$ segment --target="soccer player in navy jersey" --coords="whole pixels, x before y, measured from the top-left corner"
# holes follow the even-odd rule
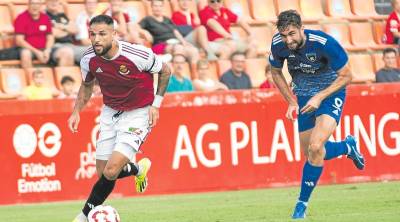
[[[348,57],[345,51],[335,39],[321,31],[304,29],[300,15],[294,10],[287,10],[279,14],[277,24],[278,33],[272,38],[270,61],[273,78],[276,85],[285,99],[289,104],[286,114],[287,119],[294,120],[294,111],[298,116],[298,127],[301,145],[307,159],[303,168],[300,195],[292,216],[293,220],[305,218],[307,205],[311,194],[318,181],[323,169],[324,160],[329,160],[346,154],[360,170],[364,169],[364,159],[357,149],[356,141],[354,137],[350,135],[340,142],[327,141],[336,128],[341,116],[346,95],[346,85],[351,82],[352,76],[348,64]],[[297,98],[295,99],[282,73],[283,61],[287,60],[288,69],[292,79],[293,92]]]
[[[131,162],[150,131],[156,124],[159,117],[159,109],[169,81],[170,71],[167,65],[161,62],[151,50],[143,46],[117,40],[113,19],[106,15],[98,15],[91,20],[89,26],[89,34],[92,45],[86,50],[80,63],[83,78],[74,109],[68,121],[69,128],[73,132],[77,132],[80,119],[79,113],[91,97],[95,80],[98,81],[103,97],[104,104],[100,117],[100,131],[96,147],[96,167],[99,178],[95,184],[80,214],[73,221],[80,222],[87,221],[87,216],[90,210],[104,202],[113,189],[116,179],[134,175],[137,193],[144,192],[147,186],[147,174],[152,162],[146,157],[136,163]],[[155,96],[153,86],[153,74],[159,74],[157,90]]]

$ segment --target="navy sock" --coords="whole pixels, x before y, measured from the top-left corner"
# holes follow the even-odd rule
[[[119,175],[118,174],[118,179],[123,178],[128,176],[137,175],[139,170],[137,164],[133,163],[128,163],[121,171]]]
[[[307,160],[306,162],[303,169],[303,173],[301,185],[301,190],[300,194],[299,201],[306,202],[308,202],[309,199],[313,190],[317,184],[323,169],[323,166],[315,166],[311,165]]]
[[[325,144],[325,148],[326,152],[324,160],[329,160],[348,153],[348,149],[347,146],[346,141],[335,142],[327,141]]]
[[[82,210],[83,214],[86,216],[89,214],[90,210],[99,205],[103,203],[108,196],[112,191],[115,185],[116,180],[108,180],[103,174],[100,179],[96,182],[92,189],[91,193]]]

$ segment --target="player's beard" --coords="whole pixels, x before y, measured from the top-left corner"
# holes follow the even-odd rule
[[[111,44],[103,46],[103,48],[101,52],[97,52],[96,49],[94,50],[96,55],[99,56],[103,56],[107,54],[112,47],[112,42]],[[94,45],[93,47],[95,48]]]
[[[288,44],[287,47],[291,50],[297,50],[303,46],[304,42],[304,38],[303,38],[299,41],[293,41],[296,43],[296,47],[294,48],[290,48]]]

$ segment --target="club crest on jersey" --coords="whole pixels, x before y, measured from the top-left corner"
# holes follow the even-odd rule
[[[120,65],[119,69],[119,73],[122,75],[126,75],[130,73],[130,70],[124,65]]]
[[[316,56],[317,58],[316,53],[306,53],[306,55],[307,59],[311,62],[315,62],[316,60]]]

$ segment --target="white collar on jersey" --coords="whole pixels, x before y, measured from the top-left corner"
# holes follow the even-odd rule
[[[121,53],[122,49],[122,44],[119,40],[115,39],[115,40],[118,44],[118,49],[117,53],[114,55],[115,56],[109,59],[105,58],[102,56],[100,57],[106,60],[113,60],[117,58]]]

